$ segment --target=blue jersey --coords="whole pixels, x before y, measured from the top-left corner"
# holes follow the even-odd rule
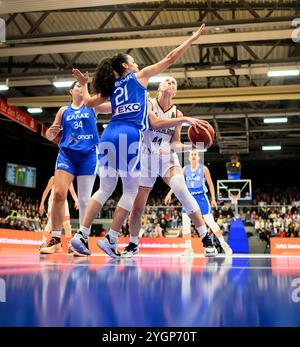
[[[124,78],[118,78],[114,86],[113,92],[111,96],[111,101],[112,113],[111,122],[118,121],[126,122],[135,126],[142,131],[146,131],[149,127],[148,112],[148,104],[147,89],[141,85],[136,76],[133,72],[129,72]]]
[[[202,194],[207,192],[207,189],[205,183],[204,168],[206,167],[202,164],[199,164],[196,170],[192,171],[190,165],[187,165],[184,170],[184,174],[187,187],[193,196],[194,195]]]
[[[69,104],[64,112],[63,111],[61,125],[62,123],[62,138],[60,144],[60,148],[65,148],[83,152],[84,154],[96,146],[99,142],[99,136],[97,127],[96,122],[96,116],[92,108],[88,108],[84,105],[77,109],[75,109]]]

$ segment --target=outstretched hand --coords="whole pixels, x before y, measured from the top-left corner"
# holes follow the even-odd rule
[[[86,73],[84,74],[79,70],[75,68],[72,69],[72,74],[75,79],[79,82],[81,86],[86,85],[84,84],[88,83],[89,76],[88,72],[84,72]]]
[[[205,24],[203,23],[197,31],[192,33],[191,40],[193,41],[197,40],[201,34],[205,31]]]

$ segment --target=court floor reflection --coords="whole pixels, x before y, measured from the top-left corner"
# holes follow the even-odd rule
[[[88,259],[78,259],[65,255],[57,255],[41,257],[33,255],[0,254],[0,278],[5,285],[6,301],[0,303],[0,326],[165,326],[300,326],[300,258],[247,258],[243,257],[206,259],[207,258],[156,257],[138,256],[132,259],[116,260],[102,256],[93,256]]]

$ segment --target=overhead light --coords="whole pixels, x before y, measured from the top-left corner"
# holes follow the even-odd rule
[[[288,122],[288,118],[286,117],[275,117],[273,118],[264,118],[264,123],[270,124],[277,123],[286,123]]]
[[[5,84],[0,84],[0,91],[5,91],[9,89],[9,87]]]
[[[270,151],[281,150],[281,146],[279,145],[271,145],[273,146],[269,145],[271,146],[262,146],[262,150],[265,151]]]
[[[109,125],[107,124],[104,124],[102,125],[104,129],[105,128]]]
[[[66,80],[64,81],[54,81],[53,84],[56,88],[66,88],[71,87],[71,86],[74,82],[74,80]]]
[[[299,69],[291,69],[289,70],[269,70],[267,74],[269,78],[270,77],[274,77],[291,76],[299,76]]]
[[[43,112],[42,108],[28,108],[27,111],[32,114],[36,114],[41,113]]]
[[[150,78],[148,82],[151,83],[159,83],[165,80],[166,78],[166,76],[154,76]]]

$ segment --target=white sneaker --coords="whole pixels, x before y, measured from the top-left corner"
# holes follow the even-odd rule
[[[194,253],[192,248],[186,248],[181,254],[181,256],[194,256]]]
[[[120,258],[121,255],[117,249],[118,247],[118,243],[113,241],[107,233],[101,240],[97,241],[97,246],[102,250],[108,255],[114,258]]]

